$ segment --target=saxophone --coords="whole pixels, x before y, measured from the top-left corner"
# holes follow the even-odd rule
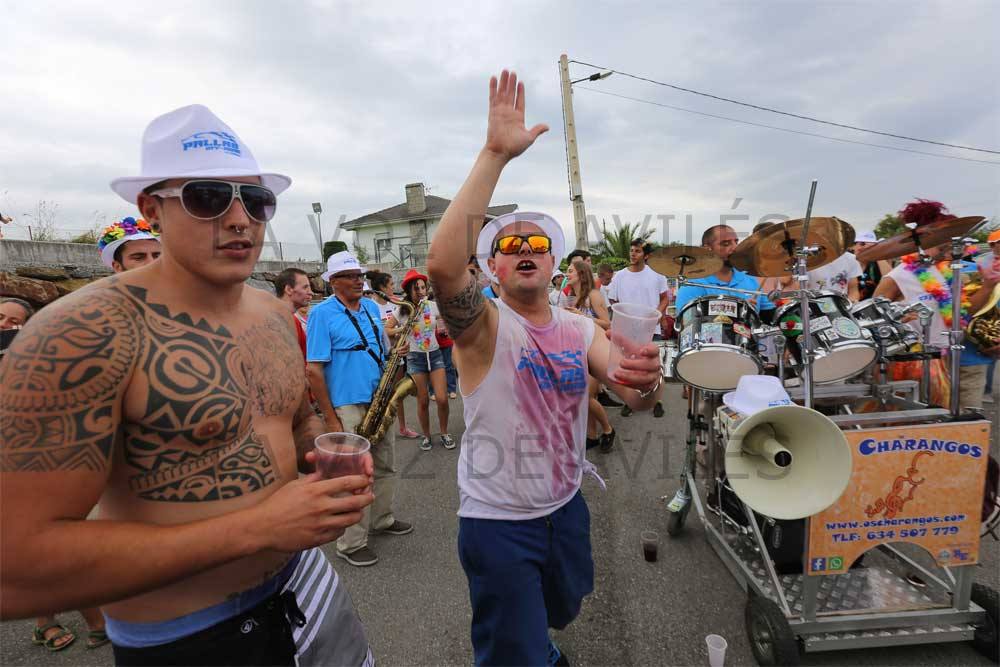
[[[402,364],[404,352],[400,351],[402,341],[396,340],[389,358],[386,362],[381,376],[368,408],[361,422],[355,427],[354,432],[373,443],[381,439],[395,418],[397,401],[407,396],[415,393],[415,384],[411,378],[404,376],[397,384],[393,381]],[[406,322],[402,324],[402,332],[401,337],[405,337],[421,314],[426,300],[422,300],[416,307],[405,301],[397,301],[382,292],[375,291],[380,297],[409,311]]]
[[[981,348],[990,348],[1000,345],[1000,283],[994,289],[990,299],[986,305],[978,311],[967,326],[966,333],[969,338]]]

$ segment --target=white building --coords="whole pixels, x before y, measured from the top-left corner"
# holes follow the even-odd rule
[[[355,244],[364,249],[368,256],[366,266],[396,273],[412,268],[423,269],[426,265],[427,248],[441,218],[450,203],[449,199],[426,194],[423,182],[405,185],[405,202],[390,207],[343,223],[340,227],[347,231],[355,231]],[[487,208],[487,220],[517,210],[516,203],[497,206]]]

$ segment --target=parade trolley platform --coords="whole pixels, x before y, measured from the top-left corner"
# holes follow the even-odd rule
[[[923,361],[922,380],[887,381],[886,368],[894,340],[905,335],[898,321],[902,311],[881,303],[887,335],[880,337],[874,315],[837,312],[836,303],[815,308],[819,295],[805,291],[806,263],[828,245],[839,254],[850,242],[833,238],[843,231],[853,241],[853,229],[835,218],[820,219],[814,233],[808,232],[815,182],[805,220],[784,224],[785,271],[800,280],[790,306],[802,317],[802,332],[791,355],[783,353],[783,337],[778,336],[780,385],[793,402],[746,416],[723,403],[724,390],[735,389],[739,375],[747,369],[744,329],[766,334],[767,328],[726,301],[737,301],[724,287],[714,298],[697,299],[678,314],[679,344],[663,349],[665,378],[687,384],[689,428],[681,487],[668,505],[668,534],[680,535],[693,507],[713,550],[747,594],[744,622],[754,656],[760,665],[798,665],[802,653],[913,644],[968,642],[994,662],[998,661],[998,593],[972,580],[978,559],[991,423],[980,415],[930,406],[928,361],[938,355],[929,343],[905,358]],[[655,268],[684,280],[718,271],[699,248],[670,248],[662,251]],[[835,322],[846,317],[873,334],[866,344],[846,320],[838,326],[844,337],[822,336],[810,327],[826,315]],[[740,243],[732,265],[748,264],[752,275],[773,275],[759,255],[751,262],[739,249],[767,246],[757,235]],[[949,339],[951,349],[962,348],[957,312]],[[964,231],[951,229],[955,261]],[[958,367],[953,354],[953,404],[957,404]],[[927,312],[919,312],[925,333]],[[815,370],[827,376],[816,382]],[[866,361],[868,346],[876,352]]]

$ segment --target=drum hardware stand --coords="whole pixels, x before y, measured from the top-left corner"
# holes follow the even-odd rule
[[[784,356],[786,344],[784,334],[775,339],[775,348],[778,364],[778,376],[784,386],[785,378],[785,361]]]
[[[950,360],[951,387],[950,406],[952,416],[957,418],[961,413],[961,407],[959,403],[960,379],[960,364],[963,347],[962,343],[964,336],[961,321],[961,311],[962,285],[961,270],[963,266],[962,257],[966,238],[957,236],[951,238],[951,251],[952,261],[950,265],[952,272],[952,316],[951,329],[948,333]]]
[[[790,257],[795,258],[795,270],[794,277],[797,281],[799,286],[797,298],[800,304],[803,343],[801,347],[802,363],[802,374],[801,379],[804,390],[803,406],[811,409],[813,405],[813,371],[812,364],[814,360],[810,328],[809,296],[806,287],[808,283],[808,275],[807,260],[810,255],[818,252],[818,248],[808,245],[808,233],[818,180],[814,179],[811,184],[809,197],[801,235],[801,243],[797,247],[787,230],[787,224],[785,231],[786,239],[783,244]]]

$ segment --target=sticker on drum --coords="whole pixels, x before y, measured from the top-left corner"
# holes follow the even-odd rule
[[[716,316],[713,322],[717,323],[726,324],[733,324],[733,320],[726,315],[719,314],[721,315]]]
[[[816,318],[810,321],[810,326],[811,330],[817,332],[821,331],[825,329],[829,329],[832,325],[829,317],[824,315]]]
[[[687,349],[692,346],[693,332],[694,332],[693,328],[689,327],[681,331],[679,345],[680,349]]]
[[[717,315],[738,316],[738,306],[736,301],[726,301],[721,300],[717,301],[710,301],[708,305],[708,316]]]
[[[854,321],[845,317],[838,317],[833,320],[833,330],[837,332],[839,335],[849,339],[857,338],[861,337],[861,327]]]
[[[839,333],[834,329],[833,328],[822,331],[820,335],[829,342],[833,342],[840,338]]]
[[[826,314],[835,314],[840,312],[835,301],[831,298],[827,298],[825,299],[821,299],[817,302],[819,306],[820,311]]]
[[[751,330],[746,326],[738,322],[733,324],[733,331],[740,336],[746,338],[751,338]]]
[[[700,340],[705,344],[720,344],[724,342],[723,337],[723,325],[719,323],[706,323],[701,326],[700,335]]]

